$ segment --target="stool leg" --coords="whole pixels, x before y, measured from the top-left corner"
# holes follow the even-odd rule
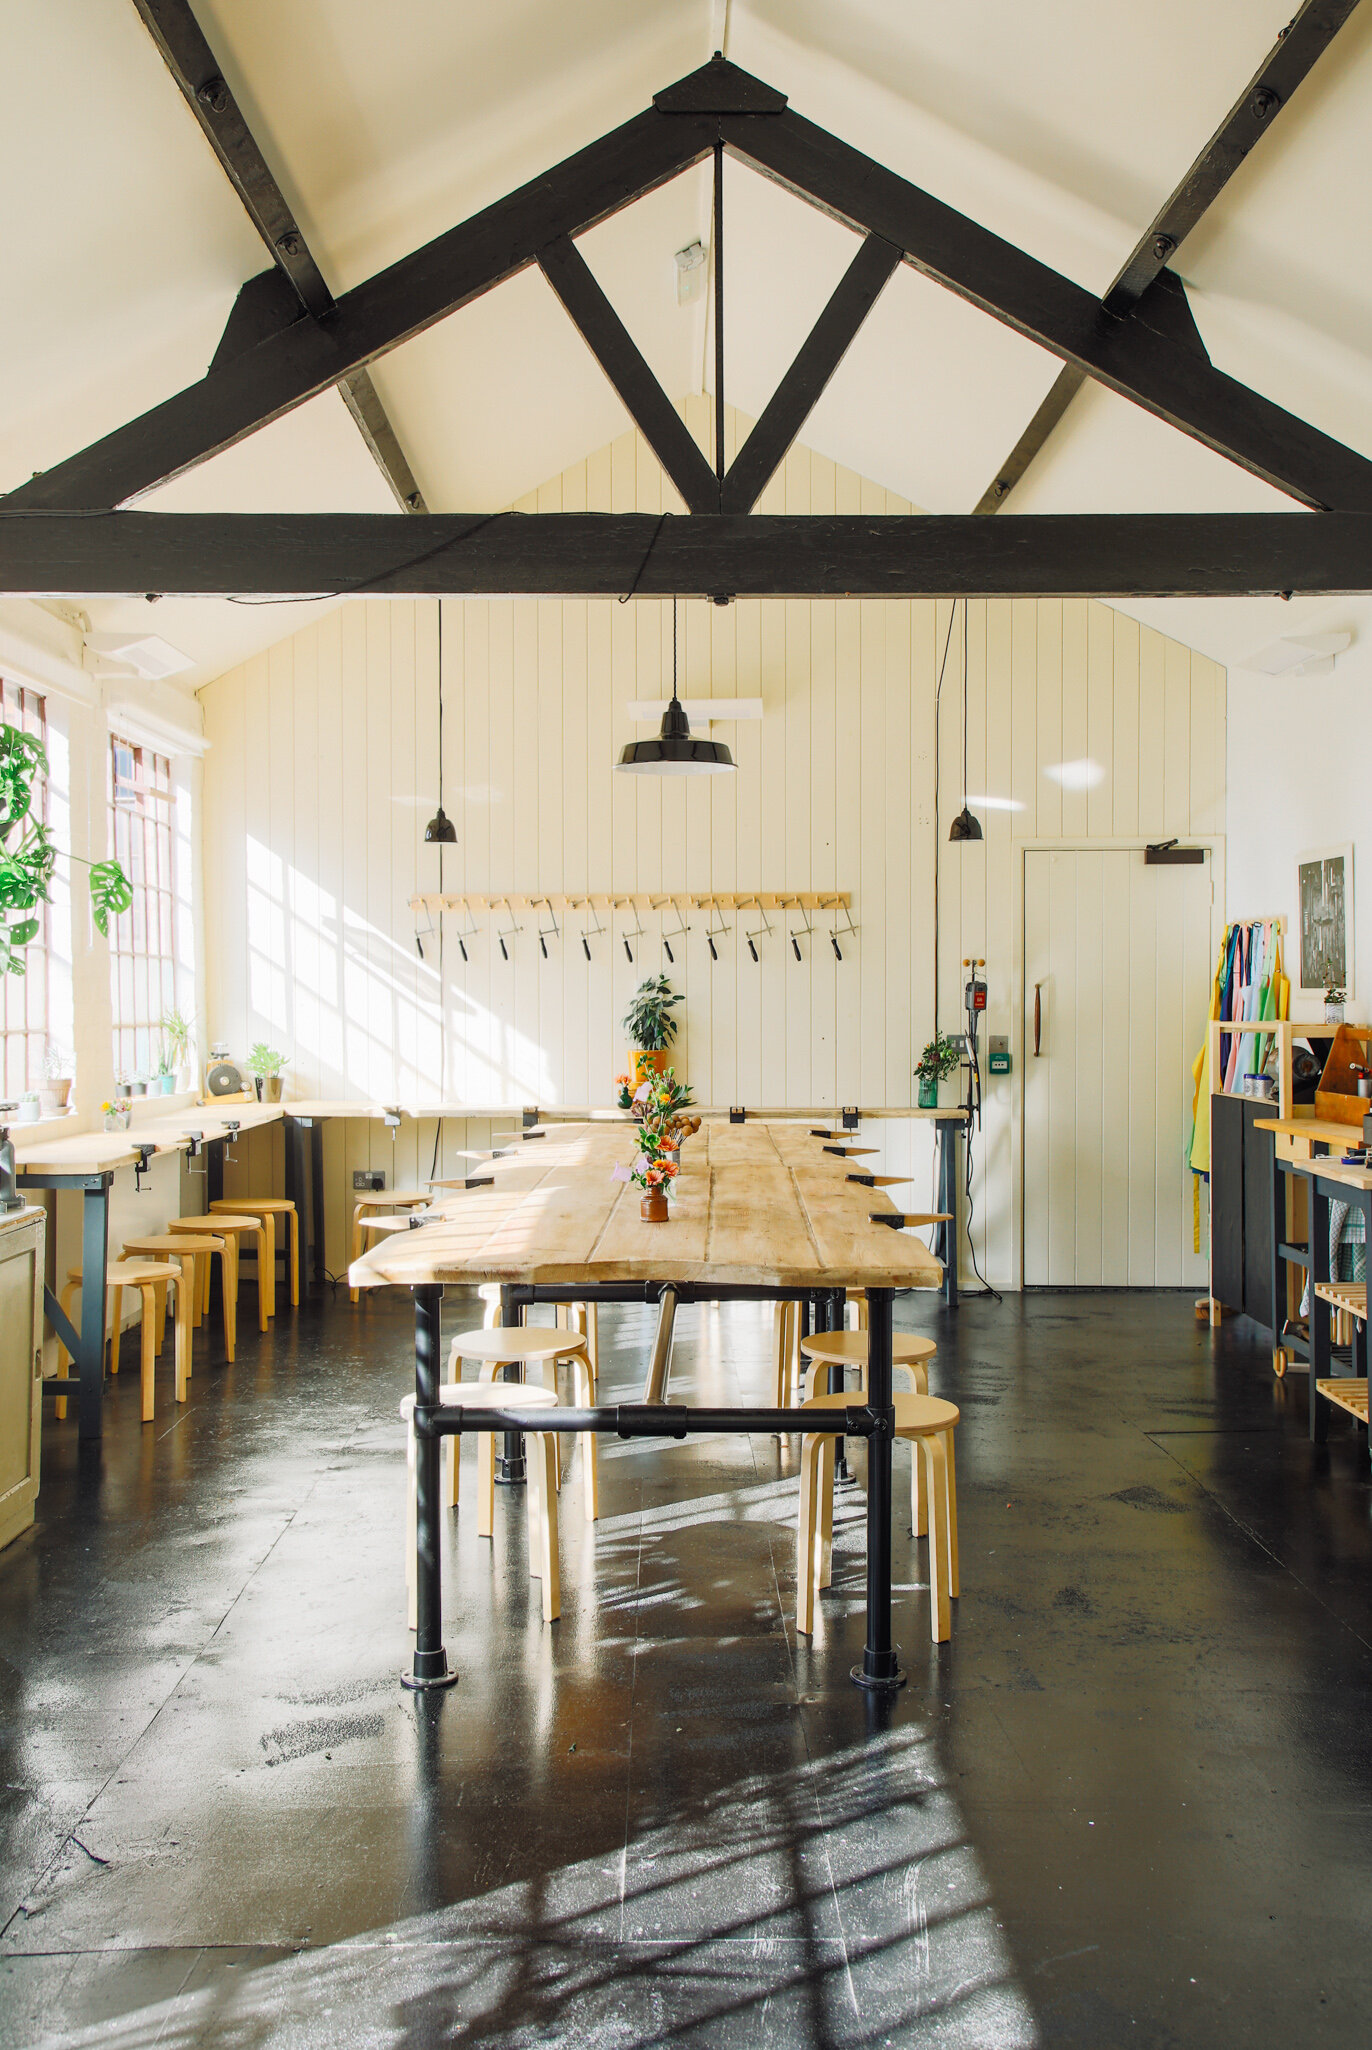
[[[560,1584],[557,1525],[557,1457],[555,1433],[541,1432],[534,1435],[534,1456],[531,1463],[537,1477],[537,1485],[528,1492],[537,1498],[537,1550],[531,1549],[531,1559],[538,1558],[538,1576],[542,1583],[542,1604],[544,1621],[551,1624],[560,1614]]]
[[[581,1433],[582,1451],[582,1475],[585,1517],[588,1522],[598,1519],[598,1454],[597,1433]],[[596,1400],[595,1380],[589,1359],[573,1356],[571,1361],[577,1406],[594,1407]]]
[[[109,1292],[112,1323],[109,1338],[110,1357],[109,1364],[109,1371],[112,1377],[117,1376],[119,1369],[119,1349],[122,1320],[122,1288],[114,1287]]]
[[[141,1376],[142,1422],[149,1422],[154,1420],[154,1381],[155,1343],[157,1320],[157,1284],[142,1284],[139,1291],[142,1301],[141,1336]]]
[[[175,1400],[183,1404],[187,1398],[187,1385],[191,1369],[192,1327],[191,1317],[194,1288],[194,1256],[187,1256],[182,1259],[179,1273],[174,1277],[175,1297]]]
[[[912,1535],[917,1538],[925,1536],[928,1531],[928,1507],[923,1462],[920,1453],[918,1439],[911,1439],[911,1523]]]
[[[832,1584],[832,1539],[835,1484],[836,1442],[833,1435],[827,1433],[821,1439],[819,1472],[818,1515],[818,1555],[816,1585],[821,1589]]]
[[[204,1256],[204,1263],[201,1281],[202,1294],[201,1307],[202,1319],[208,1317],[211,1306],[211,1283],[213,1255],[208,1254]]]
[[[922,1449],[925,1463],[930,1526],[929,1547],[929,1572],[931,1639],[936,1643],[946,1641],[951,1633],[949,1594],[950,1570],[946,1508],[947,1500],[947,1465],[942,1434],[927,1433],[911,1448],[917,1453]]]
[[[797,1530],[797,1633],[811,1636],[814,1628],[816,1508],[820,1441],[816,1434],[802,1437],[799,1511]]]
[[[274,1254],[269,1253],[267,1226],[260,1222],[256,1233],[257,1249],[257,1283],[259,1322],[260,1331],[267,1332],[271,1311],[271,1276],[274,1270]]]
[[[785,1407],[785,1385],[787,1318],[788,1305],[783,1301],[779,1301],[774,1306],[773,1359],[773,1407]]]
[[[276,1308],[275,1298],[276,1288],[276,1222],[275,1213],[269,1211],[262,1214],[261,1219],[266,1246],[266,1265],[265,1280],[259,1268],[259,1291],[265,1288],[266,1298],[265,1316],[269,1319],[275,1316]]]
[[[228,1234],[225,1238],[224,1249],[220,1255],[223,1292],[224,1332],[227,1359],[231,1364],[235,1358],[236,1345],[237,1243],[236,1234]]]
[[[159,1284],[157,1292],[157,1352],[160,1357],[165,1343],[165,1334],[168,1311],[168,1300],[169,1284]]]
[[[943,1434],[946,1475],[946,1553],[948,1565],[948,1590],[951,1597],[958,1597],[960,1590],[954,1440],[954,1435],[951,1430]]]
[[[361,1257],[364,1247],[361,1219],[363,1214],[363,1206],[358,1205],[354,1209],[351,1236],[351,1261],[355,1262]],[[349,1288],[350,1301],[355,1304],[359,1301],[360,1291],[356,1288]]]

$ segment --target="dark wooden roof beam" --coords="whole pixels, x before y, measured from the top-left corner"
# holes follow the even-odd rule
[[[493,594],[613,598],[628,594],[814,598],[1101,597],[1363,592],[1372,589],[1372,513],[1036,516],[988,521],[969,516],[826,516],[721,515],[663,520],[655,514],[429,515],[402,522],[389,515],[222,515],[0,511],[0,593],[63,598],[156,592],[186,596],[454,595]]]
[[[138,12],[252,221],[306,314],[321,320],[333,310],[334,298],[240,108],[235,101],[188,0],[132,0]],[[410,511],[426,510],[422,494],[370,375],[363,369],[339,381],[339,390],[373,457],[400,505]],[[241,309],[251,288],[260,287],[260,280],[250,280],[240,294],[214,362],[219,363],[239,321],[240,332],[230,353],[241,353]]]
[[[1137,243],[1103,300],[1106,311],[1127,317],[1157,278],[1169,275],[1165,267],[1273,121],[1279,111],[1355,9],[1359,0],[1305,0],[1242,94]],[[1060,371],[1051,389],[974,510],[982,515],[998,512],[1034,461],[1085,380],[1086,372],[1069,364]]]

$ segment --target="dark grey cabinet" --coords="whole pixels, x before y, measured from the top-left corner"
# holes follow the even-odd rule
[[[1266,1327],[1271,1315],[1273,1240],[1272,1218],[1274,1134],[1256,1130],[1257,1120],[1274,1118],[1277,1109],[1270,1103],[1216,1094],[1211,1099],[1211,1293],[1228,1311],[1245,1313]]]

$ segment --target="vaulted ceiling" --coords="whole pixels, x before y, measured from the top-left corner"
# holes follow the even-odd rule
[[[1101,294],[1285,26],[1293,0],[1146,0],[1115,10],[1080,0],[964,0],[582,0],[508,0],[497,8],[430,0],[194,0],[199,21],[330,288],[342,292],[630,117],[719,46],[811,118],[1094,292]],[[0,10],[0,170],[7,191],[6,318],[0,330],[0,484],[9,489],[204,374],[240,286],[266,265],[263,245],[130,0],[10,0]],[[1173,260],[1215,364],[1364,453],[1372,455],[1372,198],[1363,143],[1372,91],[1372,8],[1360,8]],[[374,383],[430,510],[494,510],[610,438],[626,424],[622,408],[540,273],[529,270],[375,364]],[[1055,358],[901,266],[804,429],[807,443],[935,512],[970,512],[991,483],[1059,371]],[[726,165],[726,392],[744,412],[758,413],[857,246],[850,231],[733,160]],[[1269,487],[1111,394],[1087,386],[1013,493],[1012,511],[1258,510],[1290,503]],[[581,249],[668,393],[682,397],[714,381],[706,302],[678,306],[673,252],[710,234],[708,166],[689,172],[582,238]],[[341,399],[330,392],[142,501],[167,510],[390,510],[396,504]],[[1143,602],[1130,608],[1229,662],[1294,624],[1346,623],[1349,605],[1204,600]],[[158,629],[195,656],[194,682],[294,628],[299,608],[166,603]]]

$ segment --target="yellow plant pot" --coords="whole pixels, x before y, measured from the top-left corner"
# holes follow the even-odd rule
[[[635,1088],[650,1074],[661,1074],[670,1064],[670,1054],[668,1049],[657,1049],[653,1050],[635,1050],[633,1057],[633,1071]]]

